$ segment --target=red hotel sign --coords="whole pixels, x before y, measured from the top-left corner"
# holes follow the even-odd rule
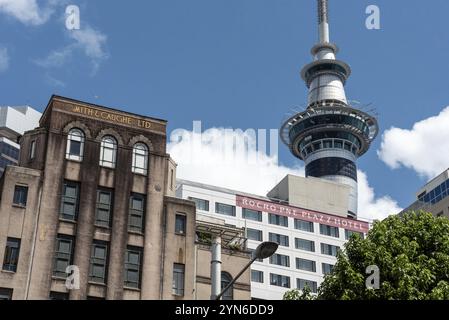
[[[271,213],[303,220],[313,222],[317,222],[321,224],[337,227],[340,227],[348,230],[366,233],[369,231],[369,224],[366,222],[341,217],[312,211],[290,206],[282,205],[277,203],[236,195],[237,205],[243,208]]]

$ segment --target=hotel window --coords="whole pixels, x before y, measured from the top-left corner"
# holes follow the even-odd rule
[[[336,258],[339,248],[338,246],[331,245],[323,243],[321,243],[321,253],[326,255],[335,256]]]
[[[315,242],[310,240],[295,238],[295,245],[296,249],[312,252],[315,252]]]
[[[183,264],[177,264],[175,263],[173,267],[173,276],[172,291],[173,295],[182,296],[184,296],[185,276],[185,265]]]
[[[16,185],[18,186],[15,186],[13,201],[13,204],[18,206],[25,207],[26,207],[27,203],[28,187],[24,186]]]
[[[332,271],[334,267],[335,266],[330,264],[324,263],[322,263],[322,273],[325,275],[330,274]]]
[[[74,238],[70,236],[58,235],[56,239],[55,256],[54,267],[53,272],[53,276],[65,278],[67,277],[66,268],[73,264],[73,258]]]
[[[275,254],[270,257],[270,264],[272,264],[286,267],[290,267],[290,257],[285,255],[277,254]]]
[[[289,237],[285,235],[277,234],[273,233],[269,233],[269,241],[278,243],[280,246],[289,247]]]
[[[140,273],[142,261],[142,249],[133,247],[128,247],[125,256],[125,270],[124,283],[126,287],[135,288],[140,289],[140,283],[141,273]]]
[[[102,242],[98,241],[94,241],[92,247],[90,263],[89,280],[93,282],[104,284],[106,283],[107,264],[108,256],[108,247],[107,243]]]
[[[145,202],[145,196],[138,194],[132,194],[130,198],[129,221],[129,230],[136,232],[143,233],[144,229],[144,224]]]
[[[215,205],[215,212],[219,214],[230,216],[235,216],[236,214],[236,210],[235,206],[230,205],[226,204],[218,203],[218,201]]]
[[[337,238],[339,238],[339,229],[340,228],[331,226],[320,224],[320,234]]]
[[[232,278],[230,274],[226,272],[222,272],[221,275],[221,291],[223,291],[229,284],[233,279]],[[226,290],[222,296],[222,300],[233,300],[233,291],[234,287],[232,285],[230,288]]]
[[[263,271],[251,270],[251,282],[262,283],[264,283],[263,275]]]
[[[243,208],[242,211],[242,215],[244,219],[246,219],[261,222],[262,220],[262,212],[249,209]]]
[[[84,132],[79,129],[75,128],[70,130],[68,135],[67,142],[66,155],[66,159],[70,160],[81,161],[83,160],[84,149],[85,137]]]
[[[115,138],[111,136],[107,136],[103,137],[101,142],[100,157],[100,166],[111,168],[115,168],[116,164],[117,148],[117,142]]]
[[[364,234],[363,233],[349,230],[345,230],[345,239],[348,240],[352,237],[351,236],[355,234],[356,235],[360,236],[361,240],[362,239],[364,238]]]
[[[296,258],[296,267],[297,269],[312,272],[316,272],[316,262],[314,261],[300,258]]]
[[[175,233],[181,235],[185,235],[186,233],[186,216],[183,214],[176,214],[175,221]]]
[[[262,231],[260,230],[253,229],[249,228],[246,229],[247,234],[247,238],[251,240],[260,241],[264,240],[263,239]]]
[[[290,288],[290,277],[276,274],[270,273],[270,284],[274,286],[284,287],[285,288]]]
[[[3,266],[3,270],[12,272],[16,272],[17,270],[18,263],[20,251],[20,247],[21,241],[20,239],[12,238],[7,238],[7,240],[4,257]]]
[[[30,151],[29,156],[30,160],[33,160],[35,158],[36,146],[36,141],[34,140],[32,141],[31,142],[30,147]]]
[[[75,182],[65,181],[63,187],[63,192],[61,200],[60,216],[64,219],[74,221],[77,219],[79,206],[79,184]]]
[[[309,280],[301,279],[297,279],[297,289],[302,290],[307,287],[311,290],[312,293],[317,293],[318,285],[317,287],[317,282]]]
[[[205,211],[209,211],[209,201],[201,199],[190,197],[187,198],[195,203],[196,205],[196,209],[199,210]]]
[[[273,214],[269,214],[269,223],[275,225],[286,227],[288,227],[288,217],[284,216],[277,215]]]
[[[5,288],[0,288],[0,301],[12,300],[13,293],[13,289]]]
[[[133,149],[132,168],[132,172],[144,175],[147,175],[148,171],[148,159],[149,153],[148,148],[145,144],[141,143],[138,143],[134,145]]]
[[[295,229],[299,230],[313,233],[314,231],[314,226],[313,222],[306,221],[297,219],[295,219]]]
[[[109,190],[103,189],[99,189],[101,190],[97,190],[96,216],[95,224],[99,226],[108,228],[111,226],[111,222],[113,197],[113,192]]]
[[[257,250],[253,249],[248,249],[248,250],[251,254],[251,258],[254,258],[255,256],[255,251]],[[254,261],[260,262],[263,262],[263,259],[258,258]]]

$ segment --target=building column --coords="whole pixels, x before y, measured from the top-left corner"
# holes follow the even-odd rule
[[[111,234],[107,287],[107,300],[122,300],[124,291],[124,266],[125,252],[127,248],[128,238],[129,199],[131,194],[132,175],[130,171],[131,165],[130,151],[119,148],[117,157],[118,161],[124,169],[116,170],[114,178],[114,196],[113,219]]]
[[[221,258],[221,237],[218,235],[214,235],[212,242],[211,249],[211,300],[215,300],[221,291],[221,267],[222,263]]]

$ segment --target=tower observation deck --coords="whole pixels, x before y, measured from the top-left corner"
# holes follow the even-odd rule
[[[349,211],[348,215],[355,218],[357,214],[357,174],[356,159],[368,151],[371,143],[377,135],[379,130],[377,121],[375,117],[350,105],[346,97],[344,86],[351,73],[350,67],[345,62],[335,59],[339,48],[330,42],[328,16],[328,0],[317,0],[318,6],[319,42],[310,50],[315,60],[307,65],[301,70],[301,75],[308,88],[308,102],[306,110],[298,113],[288,119],[281,127],[281,139],[290,149],[293,155],[305,162],[306,170],[306,176],[317,177],[345,184],[350,187]]]

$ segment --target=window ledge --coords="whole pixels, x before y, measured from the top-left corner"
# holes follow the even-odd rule
[[[88,281],[89,286],[90,285],[102,287],[107,287],[107,284],[103,283],[101,283],[93,281]]]
[[[20,209],[26,209],[26,205],[14,204],[13,202],[12,207]]]
[[[144,237],[146,235],[142,232],[130,230],[128,230],[129,235],[130,234]]]
[[[141,292],[141,289],[132,287],[124,286],[123,288],[126,290],[137,292]]]
[[[148,175],[149,174],[144,174],[136,172],[131,172],[135,175],[138,176],[147,177]]]
[[[175,232],[175,235],[186,237],[186,233],[184,232],[185,233]]]
[[[77,224],[77,221],[73,220],[71,220],[60,217],[59,220],[61,222],[63,222],[75,225]]]
[[[13,275],[17,273],[16,272],[7,270],[1,270],[1,273],[9,274]]]

